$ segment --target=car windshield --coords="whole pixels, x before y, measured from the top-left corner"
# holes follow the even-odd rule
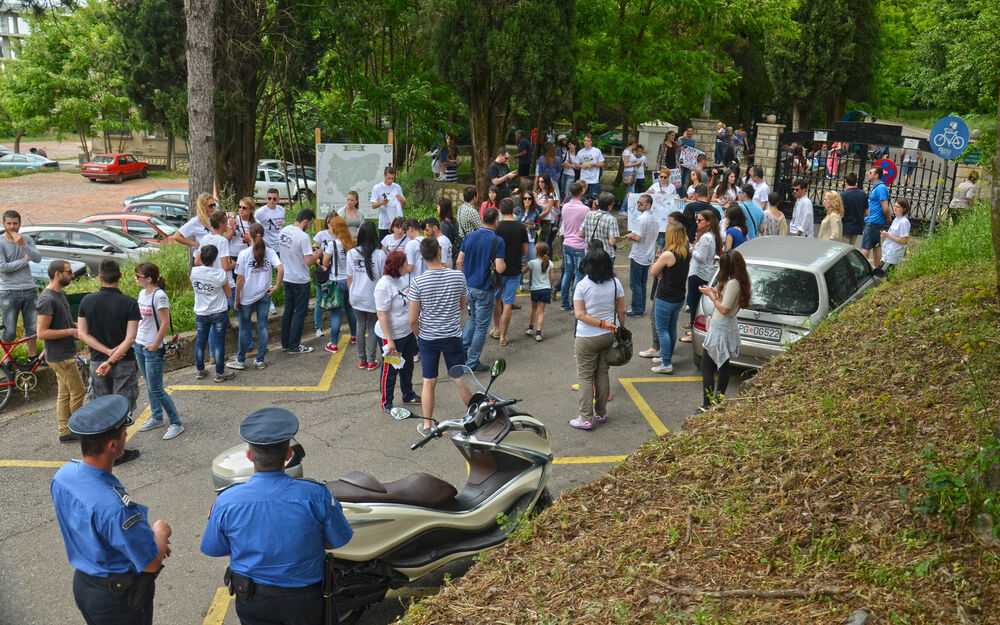
[[[157,217],[150,216],[149,222],[153,224],[161,231],[167,236],[173,235],[178,229],[178,228]]]
[[[752,287],[749,309],[777,314],[796,315],[811,315],[819,309],[819,296],[817,280],[812,273],[793,269],[769,266],[749,264],[747,268]]]
[[[118,230],[110,228],[104,228],[102,231],[102,236],[111,243],[125,249],[133,249],[145,246],[147,243],[137,238]]]
[[[97,164],[110,164],[115,162],[115,157],[108,155],[100,155],[93,158],[91,162]]]

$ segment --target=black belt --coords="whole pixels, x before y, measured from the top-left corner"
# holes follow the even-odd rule
[[[250,577],[234,572],[227,568],[224,580],[231,593],[246,601],[251,599],[254,595],[271,596],[298,596],[319,593],[322,589],[322,581],[303,587],[286,587],[263,584],[256,582]]]

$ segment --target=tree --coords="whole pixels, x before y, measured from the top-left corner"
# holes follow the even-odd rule
[[[215,0],[184,0],[185,21],[187,26],[186,48],[188,93],[187,102],[189,145],[189,213],[195,214],[197,198],[200,193],[213,193],[215,153],[215,115],[213,63],[214,51],[214,24],[217,5]]]
[[[430,26],[430,43],[436,68],[446,82],[456,90],[468,108],[472,153],[473,175],[481,196],[485,197],[488,184],[486,172],[499,147],[504,145],[519,103],[527,104],[540,101],[535,91],[556,88],[569,82],[573,74],[575,59],[567,52],[573,42],[575,3],[556,0],[427,0],[427,13]]]

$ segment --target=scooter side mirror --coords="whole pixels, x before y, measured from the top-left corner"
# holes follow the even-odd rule
[[[497,358],[494,362],[491,369],[491,378],[494,379],[500,376],[505,371],[506,365],[505,359],[501,358]]]
[[[393,407],[389,412],[390,416],[395,420],[399,421],[408,419],[412,417],[413,413],[409,410],[405,408],[401,407]]]

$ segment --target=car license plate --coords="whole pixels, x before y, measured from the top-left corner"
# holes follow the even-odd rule
[[[741,336],[770,341],[779,342],[781,337],[781,332],[780,328],[762,326],[744,323],[738,323]]]

